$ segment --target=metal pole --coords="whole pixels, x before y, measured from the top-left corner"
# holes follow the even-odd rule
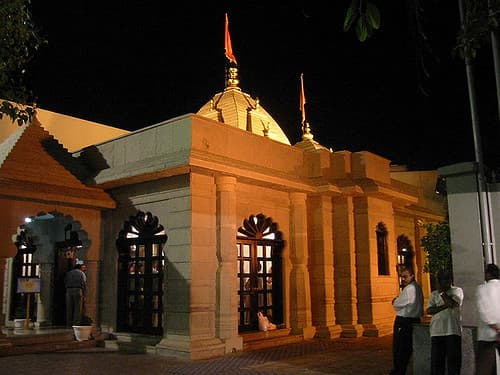
[[[496,85],[497,101],[497,109],[500,120],[500,62],[499,51],[498,40],[495,31],[492,30],[490,33],[491,42],[493,59],[494,65]],[[493,15],[493,8],[491,4],[491,0],[488,0],[488,12],[490,17],[494,16]]]
[[[472,62],[468,45],[464,45],[464,56],[466,71],[469,100],[470,107],[474,141],[475,159],[478,169],[477,176],[480,224],[482,234],[483,258],[486,263],[491,263],[493,259],[492,242],[490,228],[490,218],[488,206],[488,194],[485,176],[485,168],[483,158],[482,147],[475,91],[474,76],[472,66]],[[463,0],[458,0],[461,25],[462,29],[465,29],[465,22],[466,22],[463,5]]]

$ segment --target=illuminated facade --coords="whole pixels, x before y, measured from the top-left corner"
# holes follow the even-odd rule
[[[82,149],[72,146],[70,154],[58,140],[58,126],[49,131],[37,120],[16,130],[0,146],[0,203],[3,210],[0,221],[0,280],[6,280],[3,290],[3,325],[11,326],[15,307],[21,303],[15,289],[21,240],[28,238],[33,250],[31,259],[41,281],[41,290],[33,304],[33,314],[40,325],[65,325],[61,277],[77,258],[87,262],[89,292],[86,309],[102,332],[153,336],[149,352],[201,359],[243,349],[245,333],[258,330],[257,312],[263,312],[286,334],[305,337],[372,336],[391,334],[394,314],[390,301],[399,293],[397,261],[413,264],[426,293],[430,293],[427,275],[422,273],[424,255],[419,245],[424,223],[442,220],[447,215],[444,201],[433,193],[437,175],[436,171],[414,172],[391,169],[389,160],[369,152],[332,151],[314,140],[309,125],[303,127],[303,140],[293,145],[270,115],[233,80],[222,93],[217,94],[195,114],[188,114],[132,132],[105,133],[99,141],[89,144],[82,136]],[[70,245],[72,231],[82,248]]]

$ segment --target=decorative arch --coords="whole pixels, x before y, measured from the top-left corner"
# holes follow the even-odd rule
[[[282,233],[278,229],[278,225],[269,217],[267,217],[261,213],[257,215],[250,215],[248,219],[244,219],[242,226],[238,228],[238,237],[250,238],[257,239],[282,240]]]

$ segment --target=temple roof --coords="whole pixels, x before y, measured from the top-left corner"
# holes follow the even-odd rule
[[[259,99],[253,99],[249,94],[245,93],[238,87],[237,68],[231,66],[228,73],[229,77],[226,84],[226,88],[222,92],[215,94],[211,100],[201,107],[197,114],[253,133],[262,136],[268,137],[279,142],[290,145],[291,143],[276,121],[272,117],[260,104]]]

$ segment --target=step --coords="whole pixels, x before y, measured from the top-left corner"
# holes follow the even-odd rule
[[[103,346],[104,339],[99,336],[90,340],[82,341],[78,341],[74,340],[72,330],[64,329],[66,330],[27,330],[13,334],[10,330],[7,334],[6,341],[7,345],[0,346],[0,357],[16,355],[61,351],[70,350],[75,350]]]
[[[159,336],[124,332],[115,332],[112,337],[109,338],[104,341],[104,347],[106,348],[118,350],[123,352],[138,353],[145,353],[148,351],[148,347],[154,346],[160,342],[163,337]]]
[[[249,351],[268,348],[283,345],[295,343],[299,343],[304,341],[303,335],[290,335],[290,329],[277,329],[277,330],[262,332],[261,331],[255,332],[245,333],[241,334],[243,338],[243,351]]]

